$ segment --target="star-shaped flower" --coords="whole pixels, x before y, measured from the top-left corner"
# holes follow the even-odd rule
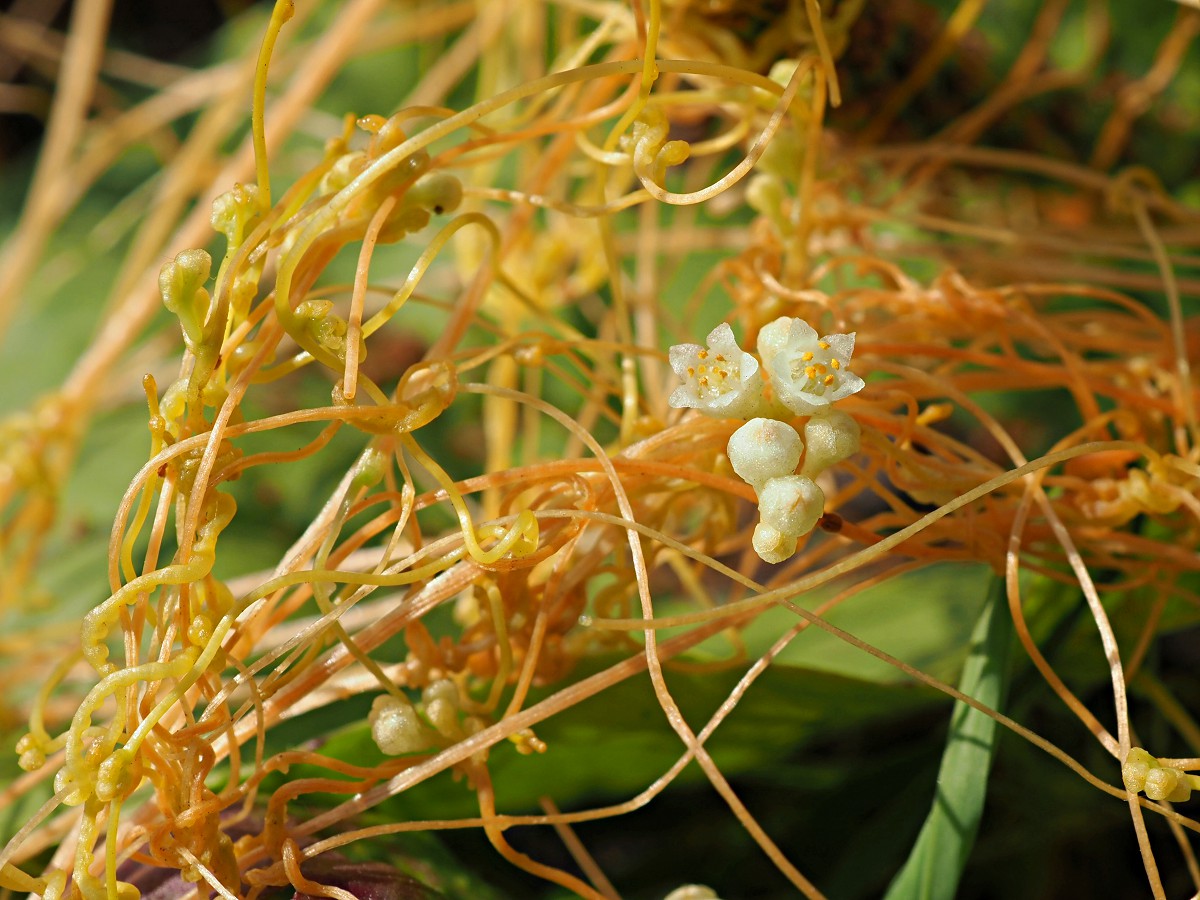
[[[796,415],[809,416],[822,413],[833,403],[861,390],[864,385],[863,380],[848,370],[854,346],[855,334],[834,334],[818,337],[817,332],[801,318],[782,317],[770,323],[760,331],[757,346],[777,399]]]
[[[694,344],[673,345],[669,351],[670,366],[683,383],[672,392],[668,402],[673,408],[695,408],[708,415],[723,418],[748,418],[758,415],[763,405],[763,382],[758,360],[739,348],[729,324],[723,323],[712,330],[707,338],[707,348]]]

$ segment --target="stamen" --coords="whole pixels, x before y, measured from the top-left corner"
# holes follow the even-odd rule
[[[824,385],[832,385],[835,379],[835,376],[829,373],[823,380]]]
[[[814,354],[810,351],[806,351],[802,356],[803,361],[808,362],[814,358]]]
[[[695,367],[688,366],[687,370],[689,377],[695,377],[696,373]]]
[[[698,353],[698,357],[701,359],[707,359],[708,355],[708,351],[702,348]]]
[[[726,361],[724,356],[723,355],[718,353],[715,357],[715,361],[722,362]]]
[[[804,370],[805,375],[808,379],[813,380],[816,378],[816,366],[807,366]]]
[[[823,350],[829,350],[831,345],[827,342],[822,340],[818,342],[818,346]]]
[[[833,358],[829,361],[834,369],[837,370],[841,368],[840,360]]]

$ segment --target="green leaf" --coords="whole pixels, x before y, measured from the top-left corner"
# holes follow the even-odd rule
[[[961,702],[956,702],[939,771],[934,802],[906,863],[888,889],[886,900],[937,900],[953,898],[976,836],[986,797],[987,779],[994,748],[997,728],[994,720]],[[992,708],[1001,708],[1009,679],[1007,662],[1013,628],[1004,600],[1004,579],[995,578],[986,604],[973,633],[971,650],[958,687],[963,693]]]
[[[683,753],[683,747],[667,723],[647,677],[643,673],[541,723],[534,730],[550,747],[544,755],[522,756],[505,743],[494,749],[489,760],[499,805],[503,812],[538,811],[538,797],[549,794],[564,809],[628,798],[649,785]],[[926,708],[937,699],[935,693],[913,685],[882,685],[792,666],[773,666],[760,677],[705,745],[727,776],[766,771],[775,780],[786,777],[780,762],[807,741],[868,723],[897,718]],[[422,784],[384,804],[379,810],[385,818],[445,818],[478,814],[475,794],[447,774]],[[667,672],[667,680],[687,719],[698,731],[732,690],[741,671],[705,673]],[[330,737],[321,752],[364,765],[383,759],[362,720]],[[682,784],[704,782],[704,776],[694,763],[679,776]],[[304,767],[292,767],[292,778],[310,774]],[[313,735],[321,726],[300,726]]]
[[[986,603],[986,586],[992,573],[983,565],[939,564],[890,579],[860,593],[825,616],[829,621],[867,642],[943,680],[952,680],[961,671],[971,640],[972,631]],[[786,647],[777,659],[778,663],[826,671],[857,679],[885,683],[907,683],[904,673],[829,634],[812,627]],[[768,611],[746,629],[744,636],[751,656],[765,651],[783,631],[797,621],[794,613],[783,608]],[[803,596],[801,603],[812,610],[841,589],[826,586]]]

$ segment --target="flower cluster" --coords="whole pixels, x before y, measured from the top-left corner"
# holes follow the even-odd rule
[[[706,348],[695,344],[674,345],[669,351],[670,365],[682,382],[668,399],[671,407],[696,409],[708,415],[727,418],[810,416],[829,410],[831,404],[861,390],[865,383],[849,369],[855,338],[854,333],[821,336],[802,319],[782,317],[766,325],[759,333],[757,348],[762,362],[738,346],[729,324],[721,323],[709,333]],[[768,399],[765,392],[769,382],[774,398]]]
[[[753,535],[754,550],[767,562],[780,563],[794,554],[799,538],[811,531],[823,512],[824,494],[814,481],[825,469],[857,452],[861,432],[855,419],[831,405],[863,388],[865,382],[849,370],[855,334],[833,334],[819,337],[812,327],[799,318],[780,317],[760,330],[757,347],[761,361],[738,346],[729,324],[720,324],[708,335],[706,347],[687,343],[670,347],[669,362],[682,384],[673,391],[668,403],[674,408],[693,408],[713,417],[750,419],[730,437],[726,452],[736,473],[754,488],[759,500],[760,520]],[[802,435],[787,419],[807,416]]]
[[[1141,747],[1131,747],[1122,768],[1122,777],[1127,790],[1133,794],[1144,791],[1147,797],[1155,801],[1184,802],[1189,800],[1193,791],[1200,788],[1200,777],[1189,774],[1181,768],[1165,765],[1163,761],[1154,757]]]

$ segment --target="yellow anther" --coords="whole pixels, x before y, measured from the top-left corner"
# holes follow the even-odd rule
[[[708,381],[707,377],[703,376],[699,378],[699,385],[707,387],[708,385]]]
[[[826,375],[822,382],[826,385],[830,385],[834,383],[835,378],[831,373],[830,375]]]
[[[812,380],[816,378],[816,366],[807,366],[804,370],[805,375],[808,379]]]
[[[719,362],[723,362],[725,361],[725,357],[721,354],[718,353],[715,357],[715,360]]]
[[[701,359],[707,359],[708,355],[708,351],[702,348],[698,353],[698,357]]]
[[[814,354],[810,351],[806,351],[802,356],[803,361],[808,362],[814,358]]]
[[[696,373],[695,367],[688,366],[687,370],[689,377],[694,377]]]
[[[826,350],[830,349],[830,344],[823,340],[818,341],[818,345],[822,350]]]
[[[818,373],[824,373],[827,371],[827,367],[823,364],[818,363],[814,367]]]
[[[829,361],[834,369],[837,370],[841,368],[840,360],[833,358]]]

